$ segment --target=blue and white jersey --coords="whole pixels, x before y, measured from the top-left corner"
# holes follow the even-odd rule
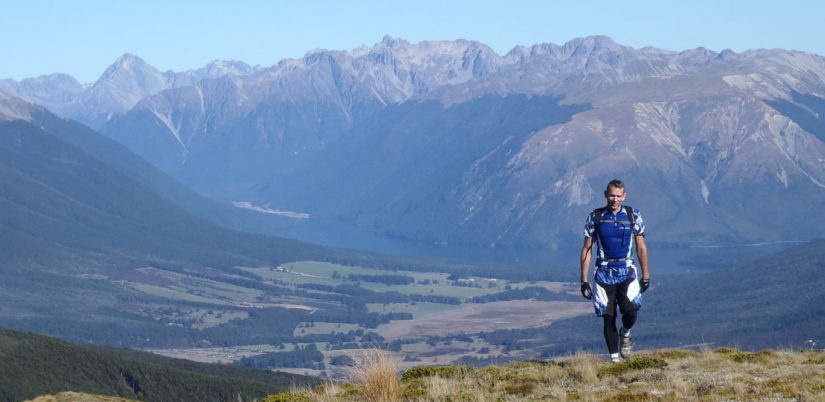
[[[639,211],[633,209],[634,220],[631,228],[631,221],[627,213],[627,208],[623,206],[618,213],[614,213],[608,208],[603,208],[598,231],[595,226],[595,211],[590,213],[585,224],[584,237],[592,238],[596,245],[596,268],[595,279],[597,283],[608,285],[620,283],[628,279],[636,279],[636,269],[633,263],[632,255],[635,236],[640,235],[644,236],[645,230],[644,221]]]

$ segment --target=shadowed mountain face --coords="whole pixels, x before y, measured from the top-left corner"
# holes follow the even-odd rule
[[[134,313],[134,305],[158,299],[124,285],[141,267],[160,266],[194,275],[247,280],[232,267],[266,265],[307,258],[322,259],[338,252],[291,240],[252,235],[225,229],[188,211],[173,201],[192,207],[201,214],[221,210],[187,192],[120,146],[78,124],[61,119],[40,108],[8,96],[0,102],[0,243],[0,326],[35,330],[77,340],[129,344],[160,340],[149,332],[167,334],[173,339],[184,340],[200,331],[169,330],[163,323]],[[108,163],[107,158],[120,158],[118,163]]]
[[[804,211],[822,206],[825,193],[825,138],[820,117],[825,89],[825,61],[821,56],[780,50],[717,53],[703,48],[680,52],[624,47],[605,37],[587,37],[561,45],[545,44],[516,48],[502,57],[480,43],[467,41],[410,43],[388,37],[373,47],[344,51],[314,51],[297,60],[286,60],[270,68],[217,75],[132,96],[138,102],[127,112],[115,109],[102,131],[202,194],[218,199],[251,201],[272,208],[306,212],[315,217],[333,217],[408,238],[429,241],[494,246],[547,247],[577,239],[585,213],[603,203],[600,194],[606,182],[617,177],[628,183],[628,203],[642,211],[651,228],[652,240],[676,244],[700,244],[812,239],[825,233]]]

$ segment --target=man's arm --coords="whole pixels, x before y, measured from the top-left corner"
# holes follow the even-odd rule
[[[591,257],[591,251],[593,244],[593,239],[590,237],[585,237],[581,251],[580,261],[581,267],[581,282],[583,283],[588,282],[588,278],[589,268]]]
[[[638,257],[640,266],[642,271],[642,280],[649,280],[650,276],[648,262],[648,254],[646,246],[645,239],[643,235],[635,236],[636,249],[636,253]]]

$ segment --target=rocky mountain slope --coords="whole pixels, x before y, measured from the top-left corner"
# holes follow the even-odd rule
[[[655,230],[655,241],[677,244],[713,244],[812,239],[825,234],[803,211],[821,205],[825,189],[825,60],[821,56],[784,50],[712,51],[701,48],[677,52],[651,48],[633,49],[599,35],[563,43],[517,47],[502,57],[477,41],[408,42],[388,37],[376,45],[347,51],[310,51],[305,57],[246,74],[228,74],[146,96],[127,112],[115,109],[102,131],[199,192],[220,200],[239,200],[372,226],[397,236],[431,242],[494,246],[547,247],[577,240],[585,213],[602,203],[600,193],[607,181],[618,176],[629,184],[629,204],[642,211]]]

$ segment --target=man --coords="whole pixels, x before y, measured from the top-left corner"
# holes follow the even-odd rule
[[[635,323],[642,299],[641,294],[649,288],[650,280],[647,249],[645,243],[645,226],[641,215],[638,211],[623,205],[626,195],[624,183],[619,180],[612,180],[608,184],[604,193],[607,203],[607,207],[599,208],[590,213],[585,224],[584,241],[581,253],[581,292],[584,297],[593,301],[596,314],[604,319],[604,335],[612,362],[619,362],[621,357],[628,358],[632,350],[631,329]],[[595,283],[591,285],[588,279],[592,248],[596,242]],[[641,277],[633,263],[632,251],[634,244],[641,269]],[[617,306],[622,313],[622,328],[617,331],[616,322]]]

